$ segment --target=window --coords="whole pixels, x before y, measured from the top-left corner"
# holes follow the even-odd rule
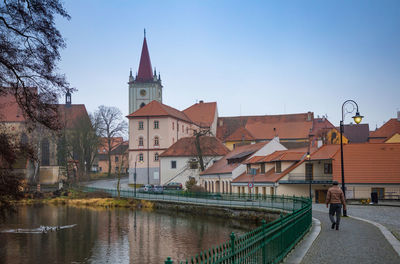
[[[192,159],[189,161],[189,165],[190,169],[198,169],[198,161],[196,159]]]
[[[28,145],[29,141],[27,135],[24,133],[22,133],[20,141],[21,143],[21,145]]]
[[[247,174],[250,174],[251,169],[251,165],[249,164],[247,164]]]
[[[49,166],[50,164],[50,157],[49,142],[47,138],[46,138],[42,140],[41,145],[41,149],[42,153],[41,158],[41,165],[44,166]]]
[[[118,172],[119,171],[119,167],[117,165],[115,168],[115,172]]]
[[[143,162],[144,160],[143,153],[140,153],[139,156],[139,162]]]
[[[139,128],[137,129],[142,130],[144,129],[143,121],[139,121]]]
[[[325,163],[324,166],[324,173],[327,174],[332,174],[332,164],[330,163]]]
[[[159,129],[159,121],[154,121],[154,129]]]
[[[184,134],[184,125],[182,125],[182,131]]]
[[[277,161],[275,164],[275,169],[276,173],[281,173],[281,161]]]
[[[156,136],[154,139],[154,146],[159,146],[159,137]]]
[[[189,128],[187,126],[186,131],[186,133],[189,134]]]
[[[260,171],[261,169],[261,173],[265,173],[265,163],[262,163],[261,166]]]
[[[158,161],[159,159],[159,155],[160,154],[156,153],[154,155],[154,161]]]
[[[99,171],[101,172],[102,171],[102,167],[99,167]]]
[[[171,169],[176,169],[176,164],[177,166],[176,162],[177,161],[171,161]]]
[[[145,106],[145,103],[141,103],[140,105],[140,109],[141,108]]]
[[[115,162],[118,162],[119,161],[119,157],[117,156],[115,156]]]
[[[139,137],[139,146],[143,146],[143,137]]]
[[[174,122],[172,122],[172,130],[174,130]]]

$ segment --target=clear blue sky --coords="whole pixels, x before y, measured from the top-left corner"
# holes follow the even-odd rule
[[[163,94],[163,103],[182,110],[199,100],[218,102],[219,116],[286,114],[313,111],[315,116],[328,114],[328,119],[337,126],[341,117],[341,105],[347,99],[353,99],[358,102],[361,114],[365,116],[363,123],[369,123],[372,130],[394,116],[400,108],[400,1],[336,1],[210,1],[149,1],[69,0],[64,4],[73,19],[69,21],[57,19],[57,24],[67,42],[67,48],[63,52],[59,69],[66,74],[70,84],[80,90],[71,96],[73,103],[85,104],[88,110],[92,112],[100,105],[115,106],[128,115],[128,77],[130,68],[137,72],[143,39],[143,28],[146,28],[148,44],[152,65],[160,71],[164,87]],[[349,114],[344,122],[352,121]]]

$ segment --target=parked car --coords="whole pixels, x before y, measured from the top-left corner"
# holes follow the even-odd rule
[[[146,193],[148,193],[152,191],[153,187],[153,185],[147,184],[145,185],[144,185],[139,188],[139,192]]]
[[[177,182],[171,182],[163,186],[164,190],[170,190],[172,189],[177,190],[181,190],[182,188],[182,184]]]
[[[163,186],[157,185],[153,186],[153,187],[151,191],[152,192],[156,194],[162,194],[163,192]]]

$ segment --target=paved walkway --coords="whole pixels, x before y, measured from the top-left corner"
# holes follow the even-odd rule
[[[400,263],[400,258],[393,248],[385,238],[378,228],[371,224],[350,217],[341,219],[341,224],[339,232],[330,228],[331,225],[327,214],[313,210],[313,217],[317,218],[321,223],[321,232],[303,259],[301,263],[307,264],[312,263],[370,263],[375,263],[396,264]]]

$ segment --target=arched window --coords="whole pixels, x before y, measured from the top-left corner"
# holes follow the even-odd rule
[[[49,166],[50,164],[50,160],[49,162],[50,157],[49,142],[47,138],[46,138],[42,140],[41,145],[41,165],[44,166]]]
[[[141,103],[140,105],[140,109],[141,108],[145,106],[145,103]]]
[[[139,137],[139,146],[143,146],[143,137]]]
[[[154,161],[158,161],[159,159],[159,155],[160,154],[156,153],[154,155]]]
[[[21,145],[28,145],[29,141],[27,135],[24,133],[22,133],[20,140]]]
[[[143,153],[140,153],[139,156],[139,162],[143,162],[144,160],[144,158]]]
[[[159,137],[156,136],[154,139],[154,146],[159,146]]]
[[[172,130],[174,130],[174,122],[172,122]]]

